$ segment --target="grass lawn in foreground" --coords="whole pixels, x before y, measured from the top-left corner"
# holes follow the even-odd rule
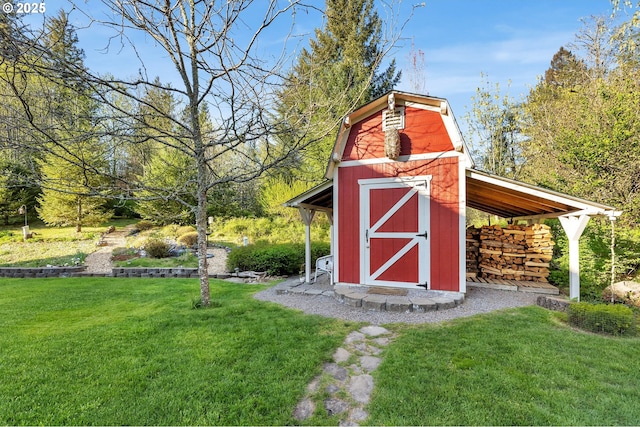
[[[573,330],[558,321],[559,314],[537,307],[527,307],[473,317],[439,325],[425,325],[405,329],[388,350],[382,364],[374,374],[376,387],[369,408],[371,416],[366,422],[375,425],[638,425],[640,418],[640,339],[606,337]]]
[[[69,278],[65,279],[0,279],[0,425],[282,425],[295,423],[291,416],[298,400],[304,395],[306,386],[356,325],[301,313],[252,299],[252,294],[263,287],[211,281],[212,299],[215,308],[193,310],[190,302],[199,295],[198,281],[190,279],[160,279]]]

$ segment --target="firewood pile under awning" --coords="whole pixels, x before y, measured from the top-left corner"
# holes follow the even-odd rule
[[[535,224],[530,226],[509,225],[505,229],[498,225],[490,226],[483,226],[482,228],[468,227],[466,237],[466,255],[467,277],[478,277],[490,279],[503,279],[523,281],[548,282],[550,262],[552,258],[554,244],[549,226],[542,224]]]

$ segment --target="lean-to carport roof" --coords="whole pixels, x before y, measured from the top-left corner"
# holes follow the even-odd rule
[[[298,207],[331,212],[333,209],[333,181],[328,180],[284,203],[285,206],[300,208]]]
[[[593,202],[550,190],[473,169],[466,169],[466,206],[505,218],[524,219],[551,218],[578,212],[593,215],[619,215],[613,207]],[[304,208],[331,212],[333,208],[333,180],[325,182],[286,202],[286,206]]]
[[[593,215],[614,215],[614,208],[609,206],[593,202],[557,192],[473,169],[466,169],[466,206],[505,218],[531,219],[538,218],[552,218],[575,212],[581,212]]]

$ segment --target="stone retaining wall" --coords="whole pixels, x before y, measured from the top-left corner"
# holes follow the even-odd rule
[[[132,267],[124,268],[122,267],[112,268],[112,277],[163,277],[186,278],[198,278],[198,268],[152,268]]]
[[[171,278],[198,278],[198,268],[142,268],[138,267],[128,268],[113,268],[111,274],[97,273],[85,273],[86,266],[78,266],[76,267],[39,267],[35,268],[19,267],[0,267],[0,277],[17,278],[39,278],[62,277],[148,277],[162,278],[164,277]],[[232,276],[229,274],[218,274],[214,275],[210,275],[211,278],[226,279]]]
[[[74,276],[84,271],[86,267],[84,266],[75,266],[71,267],[37,267],[33,268],[21,267],[0,267],[0,277],[21,278],[37,278],[60,277],[69,277]]]

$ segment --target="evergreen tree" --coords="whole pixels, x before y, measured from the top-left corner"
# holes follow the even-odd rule
[[[391,61],[387,68],[381,70],[383,51],[381,38],[382,22],[375,9],[374,0],[326,0],[325,23],[323,29],[316,29],[314,38],[310,40],[309,47],[302,50],[279,96],[281,100],[279,114],[280,120],[297,123],[297,128],[310,140],[317,140],[297,156],[288,166],[288,180],[300,179],[313,183],[321,181],[338,125],[347,113],[392,89],[400,78],[400,73],[395,71],[395,60]],[[286,140],[281,142],[287,146]]]
[[[579,60],[571,51],[567,50],[563,47],[560,48],[553,57],[550,64],[550,68],[545,71],[544,79],[545,87],[552,88],[563,88],[567,87],[571,89],[585,81],[587,77],[587,69],[583,61]]]
[[[106,184],[101,174],[108,170],[108,164],[103,147],[92,133],[94,113],[97,107],[86,84],[79,76],[84,68],[83,60],[84,52],[77,46],[78,40],[65,12],[60,11],[58,15],[48,20],[46,24],[47,31],[43,46],[49,54],[46,66],[50,72],[50,79],[53,83],[49,93],[48,120],[50,140],[44,143],[48,145],[46,153],[40,163],[43,186],[38,213],[45,223],[55,225],[76,225],[76,231],[80,232],[84,224],[94,225],[102,222],[111,215],[103,209],[106,201],[94,195]]]

